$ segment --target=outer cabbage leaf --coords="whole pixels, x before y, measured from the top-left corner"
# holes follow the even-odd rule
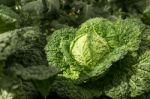
[[[68,53],[68,49],[62,48],[62,44],[66,41],[70,41],[74,36],[76,31],[76,29],[72,28],[65,28],[67,29],[63,29],[55,31],[51,36],[49,36],[47,40],[48,40],[48,42],[45,48],[46,53],[47,57],[47,58],[49,65],[61,67],[61,69],[67,68],[66,67],[67,62],[66,64],[65,62],[66,57],[64,57],[64,55],[65,51],[67,53]],[[64,52],[62,52],[63,50]]]
[[[47,67],[42,65],[40,66],[31,66],[26,68],[22,68],[24,67],[17,65],[19,66],[14,66],[16,67],[12,68],[16,75],[21,77],[22,79],[32,81],[32,82],[35,86],[38,91],[45,97],[49,94],[50,87],[51,83],[53,83],[54,80],[56,75],[60,72],[59,71],[57,68],[51,67]]]
[[[111,67],[108,72],[104,77],[99,80],[97,80],[101,83],[103,83],[103,90],[105,94],[106,95],[113,98],[114,99],[125,99],[133,97],[131,98],[135,99],[142,99],[137,97],[141,97],[144,93],[147,93],[150,91],[149,83],[150,85],[149,68],[150,67],[149,64],[150,60],[149,59],[150,53],[148,49],[146,51],[142,52],[140,52],[141,55],[136,54],[138,53],[133,54],[129,54],[124,58],[111,66]],[[148,97],[147,94],[144,94],[146,95],[142,97]],[[148,98],[144,98],[146,99]]]
[[[135,99],[140,96],[144,94],[144,93],[148,93],[150,91],[149,84],[150,79],[149,74],[149,55],[150,55],[149,51],[146,51],[139,56],[131,54],[126,55],[125,58],[119,61],[111,66],[107,74],[103,77],[98,80],[94,81],[93,85],[97,86],[97,89],[102,88],[94,84],[100,82],[101,83],[103,87],[102,87],[103,92],[104,90],[104,95],[108,96],[114,99],[126,99],[131,98]],[[140,97],[139,99],[141,99]]]
[[[12,67],[12,71],[14,71],[16,75],[21,76],[21,78],[23,78],[25,80],[42,80],[47,79],[56,75],[59,71],[57,68],[44,66],[43,65],[39,66],[33,66],[27,67],[25,68],[20,65],[15,64],[17,65],[14,67]]]
[[[139,97],[142,97],[146,99],[148,99],[145,97],[148,97],[148,93],[143,96],[141,96],[142,94],[147,93],[150,91],[149,84],[150,84],[149,75],[149,61],[150,63],[149,57],[150,53],[149,52],[150,46],[149,48],[150,43],[147,43],[150,41],[149,36],[150,35],[148,30],[150,29],[148,27],[143,31],[142,36],[142,41],[140,45],[140,50],[139,48],[138,53],[134,52],[127,55],[121,60],[111,66],[111,67],[106,75],[101,80],[104,84],[103,83],[104,89],[104,91],[106,95],[111,97],[114,99],[125,99],[133,97],[131,98],[135,99],[143,99]]]
[[[51,88],[51,92],[55,92],[59,95],[63,97],[69,97],[71,99],[92,99],[93,97],[97,97],[101,95],[102,93],[101,91],[96,89],[90,88],[87,86],[78,85],[73,81],[72,80],[61,77],[57,77],[57,78],[53,84],[52,84]]]
[[[118,61],[117,63],[113,64],[106,75],[105,75],[103,79],[102,77],[102,82],[104,87],[104,91],[105,95],[106,95],[113,98],[114,99],[125,99],[130,98],[130,94],[129,87],[130,89],[129,82],[129,81],[131,77],[133,74],[133,65],[138,62],[137,57],[136,55],[128,54],[123,58],[124,59]]]
[[[150,51],[145,51],[139,58],[139,63],[134,66],[134,73],[131,77],[129,84],[130,84],[130,89],[131,97],[135,97],[142,94],[146,92],[149,92],[150,90]]]
[[[123,70],[119,72],[118,71],[120,70],[116,71],[114,72],[117,72],[117,73],[111,72],[110,75],[106,77],[106,80],[104,80],[104,89],[105,95],[106,95],[113,98],[114,99],[125,99],[130,96],[127,95],[129,94],[128,87],[129,89],[128,84],[128,75],[126,75],[126,71],[123,71]]]

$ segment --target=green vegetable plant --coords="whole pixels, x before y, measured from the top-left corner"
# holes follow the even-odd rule
[[[92,77],[97,76],[101,76],[110,68],[112,64],[123,58],[128,52],[133,52],[137,50],[138,50],[140,42],[140,37],[142,25],[137,20],[131,19],[111,21],[103,18],[95,18],[87,21],[81,25],[79,29],[68,28],[66,29],[58,30],[52,35],[48,38],[48,43],[45,49],[47,54],[47,58],[50,65],[55,65],[59,67],[64,71],[63,75],[70,78],[76,79]],[[69,74],[74,74],[72,75]]]
[[[51,35],[47,39],[48,42],[45,48],[45,53],[46,51],[47,58],[49,65],[54,66],[58,68],[63,71],[58,76],[69,79],[76,83],[78,87],[80,86],[81,89],[88,90],[88,87],[92,86],[91,89],[94,89],[95,93],[90,96],[84,99],[91,99],[91,97],[105,95],[110,97],[114,99],[125,99],[138,96],[146,92],[150,92],[150,83],[148,83],[150,80],[149,76],[150,74],[149,70],[150,64],[149,55],[150,57],[149,51],[149,47],[146,47],[143,42],[146,40],[150,40],[144,34],[149,35],[147,32],[147,34],[142,30],[145,30],[145,27],[140,20],[131,18],[123,19],[110,20],[103,18],[94,18],[88,20],[82,24],[81,24],[79,28],[74,28],[70,27],[58,30],[57,30]],[[143,46],[144,46],[146,50],[141,50]],[[63,91],[59,93],[64,93]],[[76,97],[72,99],[77,99]],[[55,85],[54,88],[55,90]]]

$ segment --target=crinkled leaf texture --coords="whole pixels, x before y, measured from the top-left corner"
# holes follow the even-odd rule
[[[15,66],[11,68],[12,72],[13,70],[15,74],[25,80],[31,80],[35,86],[36,88],[43,96],[47,96],[49,93],[49,91],[51,83],[53,83],[55,76],[58,74],[59,70],[57,68],[53,67],[49,67],[41,65],[39,66],[32,66],[24,68],[24,67],[18,64],[15,65]]]
[[[102,95],[102,91],[98,89],[91,88],[91,86],[89,89],[89,86],[83,86],[85,85],[81,86],[83,85],[78,85],[73,81],[69,79],[62,77],[57,77],[51,87],[51,92],[58,92],[56,93],[63,97],[69,97],[71,99],[92,99],[93,97],[97,97],[101,95]]]
[[[45,49],[47,55],[47,59],[50,65],[54,65],[59,67],[66,71],[64,71],[64,76],[70,78],[74,79],[78,79],[78,78],[82,81],[93,77],[98,76],[100,77],[104,75],[112,65],[115,62],[123,58],[128,52],[132,52],[138,50],[140,41],[141,28],[141,24],[139,20],[133,19],[127,19],[123,20],[119,19],[114,21],[110,21],[106,19],[102,18],[95,18],[87,21],[81,25],[79,29],[68,28],[60,30],[55,31],[48,39],[48,43]],[[109,47],[108,51],[106,51],[102,57],[100,56],[103,50],[101,51],[100,52],[101,48],[97,43],[101,44],[102,43],[108,47],[105,48]],[[81,64],[80,59],[77,59],[79,56],[82,60],[82,56],[86,60],[82,63],[89,63],[91,64],[85,65],[86,64]],[[75,43],[79,40],[82,42],[81,43],[82,46],[78,46],[81,44],[79,43]],[[75,51],[71,51],[75,49],[77,50]],[[99,39],[103,39],[99,41],[98,42]],[[84,37],[84,40],[80,40],[81,39],[83,39]],[[74,45],[79,44],[76,46]],[[81,49],[81,52],[77,52],[80,51]],[[97,57],[98,59],[94,58]],[[85,58],[88,57],[90,58]]]
[[[57,68],[53,67],[49,67],[41,65],[42,66],[33,66],[27,67],[25,68],[20,65],[15,64],[17,65],[14,67],[12,67],[12,69],[16,74],[17,75],[22,77],[20,78],[23,78],[25,80],[43,80],[47,79],[56,75],[59,71]]]
[[[137,58],[132,56],[133,55],[127,54],[129,55],[126,55],[124,59],[121,60],[114,64],[113,65],[109,70],[107,74],[101,79],[104,87],[103,88],[104,94],[108,96],[113,98],[114,99],[126,99],[130,97],[130,93],[129,88],[130,88],[129,83],[129,79],[130,81],[131,76],[133,73],[132,65],[136,63],[137,62]],[[128,64],[127,62],[128,60]]]
[[[61,67],[62,69],[67,68],[66,63],[65,63],[65,58],[63,54],[65,53],[65,50],[66,50],[66,53],[68,53],[68,50],[69,48],[67,49],[64,48],[64,50],[63,50],[62,45],[61,45],[63,41],[65,42],[65,41],[69,41],[74,38],[75,35],[76,29],[72,28],[61,29],[61,30],[58,30],[54,32],[52,35],[47,38],[48,43],[47,44],[45,48],[45,51],[46,51],[47,58],[49,65],[52,65],[52,66],[58,66],[58,67]],[[64,51],[64,53],[62,52],[62,50]]]
[[[131,56],[126,57],[126,60],[123,59],[119,64],[121,65],[116,64],[116,66],[112,66],[112,67],[108,73],[109,74],[106,74],[102,81],[103,82],[105,95],[106,95],[113,98],[114,99],[126,99],[132,97],[136,98],[136,97],[141,95],[150,91],[150,73],[149,69],[150,65],[150,51],[147,51],[140,55],[138,59],[136,61],[136,58],[134,57],[131,58]],[[131,61],[130,63],[125,63],[128,59],[128,62]],[[134,63],[137,62],[136,64]],[[136,62],[133,62],[134,61]]]
[[[25,98],[33,99],[38,95],[37,91],[41,92],[42,95],[45,96],[47,95],[49,91],[49,87],[50,83],[53,79],[49,79],[49,78],[53,78],[57,73],[58,72],[56,68],[46,67],[45,64],[46,63],[44,59],[45,59],[42,51],[41,51],[44,41],[41,42],[42,38],[41,33],[38,27],[25,27],[23,28],[17,29],[10,31],[5,32],[1,34],[0,35],[0,63],[2,60],[2,64],[4,60],[4,63],[8,66],[2,72],[6,72],[5,74],[3,73],[2,78],[0,76],[0,82],[2,83],[2,87],[0,85],[0,90],[1,88],[8,90],[6,91],[11,92],[15,94],[15,99],[27,99]],[[6,73],[8,73],[8,78],[5,77]],[[17,78],[12,77],[14,76],[17,76]],[[16,79],[16,83],[11,81],[15,81]],[[16,63],[20,65],[15,65]],[[48,81],[45,80],[48,79]],[[31,80],[32,82],[32,83],[30,82]],[[36,66],[39,65],[41,66]],[[8,72],[5,71],[10,71]]]
[[[8,76],[4,75],[6,76],[1,76],[0,79],[1,84],[0,87],[0,91],[1,89],[0,94],[0,99],[33,99],[38,98],[34,96],[38,96],[38,92],[37,91],[31,82],[25,81],[20,80],[22,79],[16,78],[14,75],[10,74],[6,75]],[[4,98],[1,98],[2,97]]]
[[[134,97],[142,94],[146,92],[149,92],[150,90],[150,51],[147,51],[143,53],[139,58],[139,63],[134,66],[134,73],[131,77],[130,82],[129,81],[130,87],[131,97]]]
[[[40,35],[39,29],[36,27],[24,27],[26,28],[16,29],[12,31],[5,32],[1,34],[0,35],[0,60],[6,60],[7,57],[18,50],[26,50],[32,46],[33,46],[32,44],[37,41]]]
[[[108,72],[101,81],[104,83],[104,91],[105,95],[112,97],[114,99],[126,99],[131,97],[134,99],[141,99],[140,96],[143,95],[143,98],[146,99],[148,98],[144,98],[144,97],[148,97],[148,94],[143,94],[150,92],[150,76],[149,78],[150,72],[149,73],[150,63],[150,43],[148,43],[150,40],[149,35],[150,37],[149,30],[148,26],[143,32],[142,35],[142,41],[140,45],[140,50],[139,48],[138,52],[126,55],[123,59],[113,65]]]

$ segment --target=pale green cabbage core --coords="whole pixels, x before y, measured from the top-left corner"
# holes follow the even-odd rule
[[[76,61],[81,65],[87,66],[91,66],[89,67],[96,65],[98,62],[99,61],[103,58],[105,54],[109,52],[109,47],[106,41],[96,33],[91,33],[93,34],[83,34],[79,36],[72,41],[70,47],[71,53]]]

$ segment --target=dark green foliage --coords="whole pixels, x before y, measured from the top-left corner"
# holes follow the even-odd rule
[[[150,0],[0,0],[0,99],[53,99],[56,97],[59,99],[150,99]],[[88,76],[75,80],[63,77],[64,69],[66,74],[73,76],[78,72],[82,71],[84,69],[79,67],[69,51],[70,47],[70,42],[81,32],[83,33],[93,29],[93,25],[89,22],[88,29],[84,29],[79,25],[88,20],[97,17],[104,18],[112,22],[112,23],[107,22],[100,25],[99,22],[94,22],[95,26],[94,29],[100,28],[100,30],[94,30],[99,33],[101,29],[103,33],[102,37],[109,35],[107,39],[109,42],[109,46],[117,49],[108,55],[104,55],[105,57],[101,63],[100,61],[100,65],[92,69],[95,70],[87,74]],[[122,21],[122,24],[114,22],[118,19],[123,20],[129,20],[127,21]],[[127,49],[119,47],[125,44],[129,42]],[[123,36],[119,36],[118,41],[114,40],[120,33]],[[100,66],[104,66],[108,67],[107,70],[101,68]],[[73,66],[78,66],[77,71]],[[116,35],[112,35],[114,29]],[[110,42],[115,42],[113,46]],[[136,36],[140,36],[135,40]],[[69,71],[73,69],[73,73]],[[79,32],[78,28],[81,28]],[[119,26],[122,28],[117,28]],[[116,44],[118,44],[116,48]]]
[[[12,69],[15,73],[17,76],[21,76],[22,79],[27,80],[38,80],[49,79],[47,78],[55,76],[58,72],[58,70],[56,68],[52,67],[51,68],[49,67],[44,66],[40,65],[42,66],[37,66],[27,67],[25,68],[21,66],[17,65],[14,67],[12,67]],[[46,72],[43,72],[44,71]]]

